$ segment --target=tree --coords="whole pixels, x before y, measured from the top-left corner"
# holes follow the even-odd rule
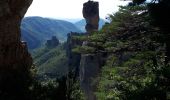
[[[162,35],[163,39],[162,37],[162,43],[163,41],[166,45],[166,50],[165,61],[165,65],[167,65],[170,61],[170,39],[169,41],[170,37],[170,19],[169,21],[170,16],[169,12],[170,8],[170,0],[150,0],[150,2],[148,4],[148,10],[150,14],[150,15],[153,19],[154,24],[159,27],[160,27],[160,28],[162,31],[163,32]],[[139,5],[145,2],[147,0],[132,0],[134,4],[138,4]]]

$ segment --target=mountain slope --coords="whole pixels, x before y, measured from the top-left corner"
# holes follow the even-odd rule
[[[62,75],[66,74],[68,69],[66,54],[64,46],[64,44],[62,44],[57,47],[53,48],[44,47],[36,49],[32,52],[33,57],[35,65],[37,66],[37,69],[38,75],[42,76],[44,75],[48,75],[46,76],[51,77],[59,75],[59,76]]]
[[[78,27],[81,31],[85,32],[85,27],[86,23],[85,19],[83,19],[73,24],[77,25],[75,26]],[[103,25],[104,25],[106,21],[104,19],[100,19],[99,24],[99,29],[101,29]]]
[[[80,30],[73,24],[69,22],[61,20],[57,20],[53,19],[38,17],[27,17],[23,19],[21,24],[21,28],[22,40],[26,41],[28,44],[29,49],[33,49],[38,47],[44,43],[45,41],[53,36],[57,36],[60,41],[65,41],[67,37],[67,33],[71,32],[80,32]]]

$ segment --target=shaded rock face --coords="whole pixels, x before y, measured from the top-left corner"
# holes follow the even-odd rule
[[[15,66],[22,65],[22,66],[24,65],[20,63],[24,60],[27,59],[28,56],[31,60],[29,53],[28,55],[26,44],[21,42],[20,41],[20,25],[22,17],[23,17],[32,1],[33,0],[1,0],[0,3],[0,66],[3,67],[11,67],[11,68]],[[25,65],[27,65],[26,63]],[[29,63],[28,65],[30,65]]]
[[[99,3],[97,2],[91,1],[89,1],[83,4],[83,17],[84,17],[86,21],[86,25],[85,28],[88,33],[92,32],[93,31],[97,31],[98,29],[99,24],[98,26],[99,20]]]
[[[87,55],[82,55],[81,59],[80,68],[80,77],[81,87],[85,94],[86,100],[96,100],[95,92],[94,94],[97,85],[97,81],[96,78],[98,75],[100,70],[101,62],[100,64],[101,58],[100,60],[101,56],[100,55],[94,54],[95,55],[89,54],[85,54]]]
[[[67,37],[67,45],[66,52],[68,59],[69,71],[74,70],[75,70],[76,73],[75,73],[77,77],[79,74],[79,69],[81,57],[81,54],[76,53],[72,52],[73,51],[71,50],[77,46],[81,46],[82,44],[82,42],[77,40],[72,39],[74,38],[72,37],[77,36],[83,35],[80,33],[72,32],[68,34]]]
[[[0,99],[7,100],[5,99],[4,99],[10,91],[15,91],[15,93],[16,93],[20,91],[21,92],[20,86],[22,87],[23,85],[23,88],[25,84],[17,84],[25,78],[28,76],[24,75],[22,77],[22,74],[26,74],[28,73],[28,69],[31,67],[32,63],[32,59],[30,55],[27,50],[27,45],[25,42],[21,42],[20,39],[20,26],[21,20],[26,12],[28,8],[32,2],[32,0],[0,0]],[[11,100],[16,100],[12,97],[11,95]],[[18,89],[13,89],[17,87],[18,85]]]

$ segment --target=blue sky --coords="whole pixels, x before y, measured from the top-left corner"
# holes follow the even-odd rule
[[[82,11],[83,3],[89,1],[87,0],[33,0],[33,2],[29,9],[28,10],[25,16],[38,16],[54,18],[63,19],[68,18],[70,19],[83,18],[82,13]],[[99,7],[100,17],[103,18],[107,17],[108,14],[111,14],[117,11],[118,9],[118,5],[123,5],[127,4],[127,2],[119,0],[96,0],[94,1],[99,1]]]

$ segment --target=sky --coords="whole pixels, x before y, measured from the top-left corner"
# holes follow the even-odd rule
[[[52,18],[65,19],[72,19],[83,18],[82,13],[83,3],[89,1],[87,0],[33,0],[33,2],[29,9],[28,10],[25,16],[25,17],[30,16],[39,16]],[[99,14],[101,18],[106,18],[108,14],[112,14],[118,10],[118,5],[123,5],[127,4],[127,2],[119,0],[93,0],[99,2]]]

